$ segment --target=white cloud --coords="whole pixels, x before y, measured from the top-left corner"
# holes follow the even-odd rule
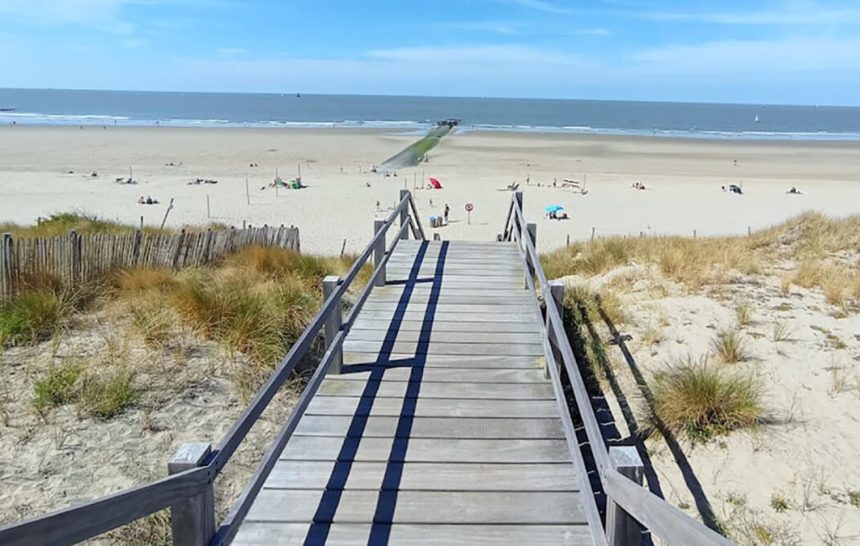
[[[710,75],[725,78],[760,75],[767,78],[782,74],[813,77],[817,74],[828,73],[840,78],[857,79],[857,53],[860,49],[860,37],[843,39],[831,38],[791,38],[772,40],[737,40],[717,41],[696,45],[674,45],[645,50],[632,55],[633,67],[641,73],[683,76]]]
[[[506,3],[515,5],[537,11],[553,14],[564,14],[571,13],[571,10],[559,6],[551,2],[544,0],[501,0]]]
[[[527,63],[535,63],[541,65],[557,65],[580,66],[585,62],[583,58],[556,50],[542,49],[518,45],[492,45],[490,46],[432,47],[397,48],[380,50],[374,50],[367,52],[367,57],[371,59],[421,63],[425,65],[438,65],[476,63],[482,63],[498,69],[514,64]]]
[[[82,26],[109,33],[124,35],[134,33],[136,25],[123,16],[124,9],[130,6],[177,5],[205,8],[234,5],[231,0],[0,0],[0,16],[5,16],[24,23],[41,26],[61,26],[65,25]]]
[[[644,12],[637,14],[643,18],[664,21],[686,21],[735,26],[810,26],[855,24],[860,22],[860,9],[855,8],[847,9],[829,9],[813,6],[809,9],[783,8],[775,8],[763,11],[710,12],[668,11]]]

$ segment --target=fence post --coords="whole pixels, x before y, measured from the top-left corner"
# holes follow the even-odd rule
[[[406,206],[402,207],[400,213],[400,226],[403,227],[408,221],[408,201]],[[409,194],[409,190],[400,190],[399,194],[401,202]],[[408,240],[409,236],[408,234],[408,230],[404,230],[401,239],[404,240]]]
[[[185,254],[183,251],[183,247],[185,243],[186,235],[186,231],[183,227],[180,232],[178,236],[177,245],[176,250],[172,259],[172,267],[174,270],[179,268],[179,258]]]
[[[608,496],[606,514],[606,529],[608,546],[637,546],[641,545],[643,528],[641,524],[628,514]],[[621,474],[642,486],[643,481],[644,467],[636,448],[632,446],[611,446],[609,450],[609,458],[611,466]]]
[[[374,251],[374,269],[381,263],[385,256],[385,245],[386,243],[384,235],[377,242]],[[384,286],[386,283],[386,268],[384,267],[376,278],[373,286]],[[382,220],[374,220],[374,234],[379,233],[386,222]]]
[[[563,319],[564,313],[563,303],[564,299],[564,290],[565,286],[562,281],[555,280],[549,282],[549,289],[547,294],[554,302],[561,318]],[[557,370],[561,359],[556,354],[557,352],[552,344],[552,340],[554,336],[550,321],[550,315],[547,311],[545,319],[547,336],[550,341],[550,350],[552,351]],[[543,370],[546,379],[550,378],[549,367],[549,361],[548,360]],[[546,304],[549,305],[549,300]]]
[[[215,529],[214,491],[211,480],[198,495],[182,500],[171,506],[171,523],[174,546],[205,546],[214,537]],[[187,443],[180,446],[168,463],[168,473],[172,475],[204,465],[211,452],[211,445],[207,443]]]
[[[142,238],[142,230],[139,229],[134,232],[133,248],[132,257],[132,262],[131,266],[137,266],[139,260]]]
[[[11,233],[4,233],[2,240],[2,248],[0,248],[0,261],[2,261],[3,266],[0,270],[4,276],[0,280],[0,286],[4,296],[10,297],[14,294],[13,283],[14,254],[13,249],[13,239]]]
[[[80,279],[81,266],[80,237],[76,230],[72,229],[70,232],[71,258],[71,277],[70,277],[72,286],[77,286]]]
[[[342,310],[341,299],[338,298],[333,309],[326,319],[324,327],[324,338],[326,351],[330,347],[334,339],[342,327]],[[340,276],[331,275],[325,277],[323,281],[323,296],[325,301],[334,293],[341,281]],[[343,355],[342,348],[339,348],[334,356],[329,369],[329,373],[340,374],[342,370],[343,360]]]
[[[527,223],[526,229],[523,233],[524,237],[528,237],[536,251],[536,233],[537,227],[535,223]],[[528,254],[528,245],[524,242],[524,248],[527,266],[527,275],[533,279],[535,274],[535,265],[532,261],[532,257]],[[524,279],[524,288],[528,288],[528,284],[527,279]]]

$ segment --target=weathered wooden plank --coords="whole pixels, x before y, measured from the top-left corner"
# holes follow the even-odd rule
[[[374,319],[366,319],[360,314],[350,330],[350,336],[360,335],[365,336],[372,332],[382,332],[383,334],[394,326],[398,332],[418,332],[422,331],[467,333],[472,332],[482,334],[494,333],[515,334],[539,334],[540,326],[537,320],[517,323],[499,322],[463,322],[429,321],[398,321],[397,325],[392,325],[390,320]]]
[[[351,438],[312,436],[293,436],[279,458],[285,460],[317,460],[330,461],[337,460],[374,462],[493,463],[512,463],[521,464],[570,462],[570,455],[564,440],[550,439],[434,439],[414,438],[409,440],[407,449],[402,453],[391,453],[393,438]],[[349,448],[342,453],[345,442]]]
[[[452,329],[442,330],[430,329],[423,332],[406,330],[390,332],[383,330],[370,330],[352,329],[347,337],[347,341],[382,341],[388,339],[404,342],[417,342],[421,340],[433,343],[458,343],[487,344],[538,344],[543,342],[539,332],[523,333],[504,332],[506,333],[491,332],[465,331]]]
[[[414,417],[521,417],[542,418],[557,417],[555,402],[547,400],[485,400],[463,399],[442,399],[418,398]],[[353,397],[326,397],[318,396],[311,402],[306,413],[310,415],[347,415],[400,416],[402,412],[403,400],[399,398],[389,398],[377,397],[373,399]]]
[[[496,546],[503,544],[537,546],[580,546],[593,543],[587,525],[481,525],[395,524],[391,525],[386,545],[391,546],[461,545]],[[242,529],[233,544],[240,546],[299,546],[304,544],[310,525],[306,523],[248,522]],[[326,527],[326,544],[341,546],[366,546],[370,541],[371,524],[341,524],[337,523]]]
[[[515,312],[500,313],[496,312],[479,312],[475,310],[468,312],[445,310],[447,309],[437,309],[433,314],[433,324],[440,322],[503,322],[534,323],[536,319],[534,311],[519,310]],[[384,309],[368,309],[366,307],[362,309],[360,316],[365,319],[379,319],[391,321],[393,317],[407,321],[426,321],[426,309],[416,305],[406,310],[390,308]]]
[[[526,307],[534,302],[534,297],[524,292],[504,295],[485,295],[476,293],[468,294],[450,294],[443,292],[435,294],[426,291],[418,293],[411,293],[405,299],[411,304],[427,304],[432,302],[438,305],[447,305],[451,304],[470,305],[478,304],[487,305],[514,305]],[[404,296],[397,294],[383,294],[377,295],[373,294],[368,298],[367,303],[380,303],[384,302],[398,304],[403,300]]]
[[[530,311],[534,319],[534,312],[525,305],[513,303],[485,304],[450,304],[442,302],[435,305],[434,318],[436,313],[459,313],[471,315],[480,313],[501,315],[512,314],[524,314]],[[395,302],[377,302],[367,301],[364,306],[363,311],[413,312],[425,312],[428,305],[422,302],[408,303],[405,307]]]
[[[424,438],[487,439],[564,439],[564,433],[558,419],[486,418],[435,418],[419,417],[411,418],[408,428],[398,428],[400,417],[370,417],[362,421],[363,426],[355,426],[355,418],[350,416],[330,416],[306,415],[301,420],[295,432],[297,436],[361,437],[367,438],[374,437],[390,438],[395,437]]]
[[[396,341],[392,344],[388,344],[383,341],[356,341],[347,339],[344,343],[343,349],[347,351],[379,353],[384,348],[390,352],[419,354],[460,355],[478,355],[482,354],[497,355],[524,356],[532,355],[537,356],[543,354],[543,345],[538,343],[526,344],[504,344],[442,343],[438,342],[422,343]]]
[[[398,463],[397,469],[401,479],[396,483],[386,483],[384,478],[389,462],[359,462],[337,466],[335,461],[291,461],[279,460],[266,483],[266,488],[299,489],[325,489],[378,490],[387,489],[444,491],[449,490],[488,491],[578,491],[578,483],[573,465],[565,463],[530,464],[526,465],[493,463]]]
[[[584,516],[577,494],[563,492],[542,492],[404,491],[396,492],[352,491],[346,490],[339,496],[337,508],[331,521],[337,523],[371,523],[379,505],[393,505],[391,523],[474,524],[560,524],[584,523]],[[247,521],[296,522],[308,522],[314,517],[318,523],[325,523],[323,515],[316,512],[323,497],[323,491],[264,489],[247,516]]]
[[[445,285],[443,276],[443,281],[440,287],[431,282],[423,283],[417,282],[409,285],[403,284],[390,284],[385,286],[373,288],[372,297],[389,296],[394,296],[399,297],[407,288],[411,291],[412,295],[427,294],[436,291],[441,295],[483,295],[497,297],[530,296],[530,293],[525,289],[517,290],[513,290],[509,287],[491,287],[474,284],[466,287]],[[521,281],[516,285],[521,287]],[[516,280],[512,278],[512,283]]]
[[[422,357],[425,369],[433,367],[450,368],[522,369],[543,368],[545,361],[545,356],[503,356],[481,355],[438,355],[430,354]],[[353,365],[381,363],[386,364],[409,365],[415,361],[415,354],[393,353],[382,360],[375,354],[355,352],[344,352],[344,363]]]
[[[426,398],[495,399],[504,400],[553,400],[554,396],[551,386],[545,383],[499,383],[421,382],[420,389],[408,389],[411,383],[396,381],[374,382],[370,385],[362,381],[341,381],[332,376],[323,382],[317,396],[362,396],[368,388],[379,397],[401,397],[405,396]],[[418,394],[413,396],[413,390]]]
[[[535,369],[484,369],[462,368],[428,368],[423,370],[421,378],[421,385],[431,382],[456,383],[470,382],[475,383],[533,383],[545,385],[549,385],[544,378],[542,371]],[[342,374],[329,378],[332,381],[358,381],[363,383],[369,380],[400,382],[414,380],[412,367],[391,367],[383,365],[379,365],[370,370],[351,370],[347,367]]]

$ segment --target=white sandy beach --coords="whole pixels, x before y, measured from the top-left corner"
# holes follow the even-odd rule
[[[431,214],[440,214],[445,202],[451,206],[451,225],[439,229],[443,238],[490,240],[501,230],[510,194],[499,189],[518,181],[523,189],[527,216],[538,222],[538,241],[542,251],[563,245],[569,235],[573,240],[608,234],[730,234],[771,225],[808,209],[839,216],[860,210],[860,142],[771,142],[682,140],[554,134],[458,132],[444,139],[420,168],[401,170],[396,178],[368,172],[372,163],[377,165],[420,137],[388,130],[342,129],[286,129],[39,127],[9,126],[0,129],[0,220],[26,224],[56,212],[78,210],[125,222],[159,225],[170,198],[175,198],[175,208],[167,219],[170,226],[216,222],[228,224],[294,224],[300,227],[304,251],[327,254],[338,253],[345,238],[347,251],[359,251],[370,236],[373,217],[383,217],[396,200],[398,190],[432,176],[440,179],[445,189],[415,191],[424,224]],[[272,181],[277,169],[283,179],[296,176],[299,166],[307,188],[299,191],[260,189]],[[586,178],[587,195],[552,186],[553,180]],[[542,218],[545,205],[562,204],[572,218],[566,222]],[[744,196],[720,192],[720,186],[742,182]],[[138,185],[114,184],[115,177],[128,177],[130,165]],[[161,202],[155,206],[137,205],[137,197],[150,195]],[[186,185],[195,178],[218,179],[217,185]],[[476,206],[468,225],[464,205],[469,201]],[[647,191],[631,190],[632,181],[645,183]],[[798,187],[804,195],[785,194],[790,186]],[[249,179],[250,205],[246,204],[245,177]],[[207,218],[206,195],[210,198],[211,218]]]

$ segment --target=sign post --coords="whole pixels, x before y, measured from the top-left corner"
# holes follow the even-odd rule
[[[466,203],[465,208],[467,212],[467,221],[470,226],[470,223],[471,211],[474,210],[474,205],[471,203]]]

